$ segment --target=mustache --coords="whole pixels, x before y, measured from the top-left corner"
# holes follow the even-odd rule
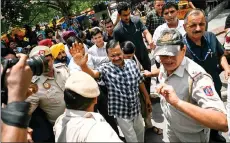
[[[194,34],[202,33],[202,31],[193,31],[193,35]]]

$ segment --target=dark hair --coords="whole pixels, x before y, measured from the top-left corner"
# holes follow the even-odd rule
[[[72,90],[66,89],[64,91],[64,100],[66,104],[66,108],[68,109],[79,110],[86,110],[92,103],[95,98],[86,98],[77,93],[73,92]]]
[[[173,7],[174,8],[177,10],[178,10],[178,5],[176,3],[172,2],[167,2],[162,8],[162,16],[165,10]]]
[[[130,7],[128,3],[126,2],[119,2],[117,6],[117,10],[120,15],[122,11],[128,11],[126,10],[130,9]]]
[[[130,41],[126,41],[122,43],[121,42],[121,46],[120,44],[122,50],[124,54],[133,54],[134,53],[136,48],[134,44]]]
[[[119,46],[119,42],[113,39],[109,41],[106,45],[106,51],[108,55],[108,49],[110,49],[115,48],[118,44]]]
[[[112,20],[110,19],[112,18],[109,18],[105,19],[105,24],[104,22],[105,25],[111,23],[113,24]]]
[[[102,31],[98,28],[94,28],[91,32],[91,36],[95,36],[100,33],[103,35]]]
[[[53,30],[49,28],[50,29],[46,29],[45,32],[46,37],[48,37],[48,33],[50,33],[54,34]]]
[[[14,49],[8,48],[1,48],[1,57],[3,57],[3,58],[10,54],[14,55],[16,58],[16,53],[12,50]]]
[[[73,43],[77,42],[83,44],[82,40],[77,37],[73,36],[70,36],[66,41],[66,43],[69,49],[71,49]]]
[[[83,39],[84,35],[84,32],[83,31],[79,31],[77,35],[78,38]]]

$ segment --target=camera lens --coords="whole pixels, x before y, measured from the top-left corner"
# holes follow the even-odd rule
[[[40,76],[43,72],[44,73],[48,72],[48,62],[46,61],[44,56],[34,56],[36,57],[31,57],[31,58],[27,60],[27,62],[33,72],[33,76],[34,75]]]
[[[49,71],[48,64],[48,63],[44,56],[36,56],[29,58],[27,61],[27,63],[30,67],[33,73],[33,75],[35,75],[39,76],[43,73],[47,73]],[[19,60],[20,59],[11,59],[7,60],[3,60],[3,64],[2,62],[3,66],[6,61],[7,63],[7,68],[10,68],[16,64]]]

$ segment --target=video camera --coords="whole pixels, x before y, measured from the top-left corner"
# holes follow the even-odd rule
[[[49,72],[48,71],[48,62],[46,61],[44,56],[36,56],[29,58],[27,61],[27,63],[30,67],[33,73],[33,75],[39,76],[43,73]],[[1,103],[7,104],[8,96],[7,86],[5,84],[5,77],[7,69],[12,67],[20,60],[16,58],[17,59],[1,59],[3,68],[3,71],[1,75]]]

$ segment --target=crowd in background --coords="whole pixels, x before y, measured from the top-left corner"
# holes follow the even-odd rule
[[[205,142],[209,141],[209,128],[212,128],[210,139],[220,142],[226,142],[223,136],[219,135],[219,131],[227,131],[226,112],[220,94],[221,82],[218,74],[224,70],[227,79],[230,75],[230,71],[228,61],[230,45],[229,32],[230,25],[226,23],[226,40],[223,47],[213,33],[205,31],[207,25],[206,14],[203,10],[199,9],[189,0],[186,4],[194,10],[187,14],[184,20],[177,19],[178,6],[175,2],[160,0],[156,0],[151,3],[139,4],[131,9],[126,2],[119,2],[116,19],[107,17],[100,20],[94,17],[89,21],[90,25],[86,26],[76,20],[67,19],[63,24],[57,25],[54,19],[52,27],[45,26],[44,30],[38,23],[33,31],[30,25],[24,25],[25,31],[25,36],[21,37],[17,35],[8,38],[8,41],[1,41],[1,58],[6,59],[16,58],[16,54],[23,53],[31,57],[42,55],[48,62],[48,73],[44,73],[40,76],[33,76],[30,86],[32,94],[24,100],[31,104],[29,112],[31,119],[23,128],[29,127],[28,132],[28,141],[43,142],[92,142],[102,141],[123,142],[144,142],[144,133],[146,129],[157,135],[162,135],[164,131],[151,123],[152,109],[151,97],[161,94],[165,97],[162,107],[169,123],[167,131],[170,141],[188,142],[192,141]],[[163,86],[155,91],[150,91],[151,77],[157,77],[157,84],[163,82],[173,86]],[[165,89],[175,99],[179,100],[174,93],[184,101],[179,105],[168,99],[167,94],[161,90]],[[179,67],[176,73],[167,77],[175,63]],[[192,101],[187,100],[187,90],[191,91]],[[194,86],[188,83],[189,74],[193,80]],[[154,52],[155,57],[151,60],[148,55]],[[142,23],[141,16],[146,16],[146,22]],[[157,65],[157,69],[150,69],[153,63]],[[180,82],[184,84],[178,90]],[[198,49],[205,46],[203,51]],[[173,50],[166,50],[170,46]],[[8,116],[7,111],[3,115]],[[206,117],[213,119],[208,121]],[[166,51],[157,50],[161,48]],[[185,68],[185,66],[196,68]],[[213,78],[214,84],[210,82]],[[5,123],[7,118],[3,118]],[[184,46],[188,47],[186,51]]]

